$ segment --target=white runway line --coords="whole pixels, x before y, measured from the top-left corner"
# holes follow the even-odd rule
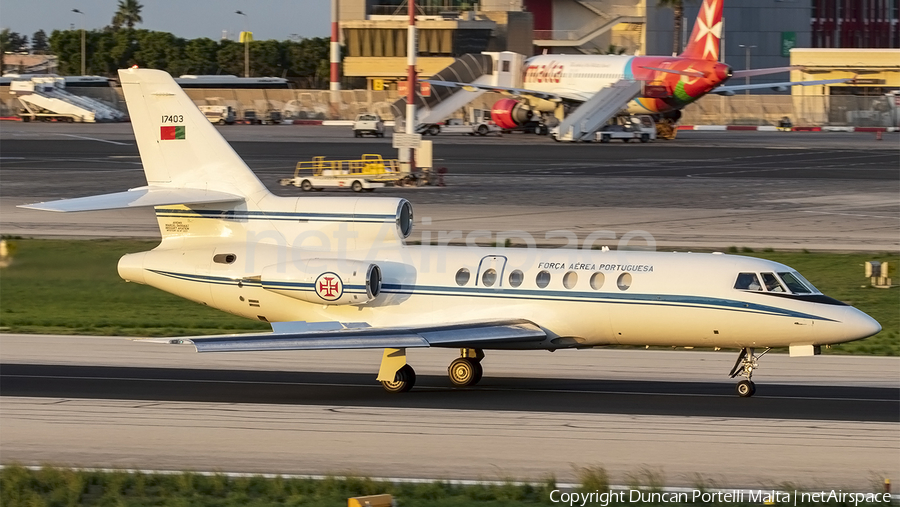
[[[117,145],[128,146],[132,145],[134,143],[125,143],[114,141],[96,138],[77,135],[71,134],[55,134],[57,135],[75,138],[86,140],[96,141],[106,143]]]

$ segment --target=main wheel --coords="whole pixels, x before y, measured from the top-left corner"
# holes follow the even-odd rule
[[[736,389],[737,393],[740,397],[752,397],[755,393],[755,385],[752,381],[746,380],[742,380],[736,385]]]
[[[393,393],[400,393],[409,391],[415,385],[416,379],[416,375],[414,370],[408,363],[398,370],[393,381],[382,381],[383,388],[388,392]]]
[[[300,186],[303,191],[310,191],[312,188],[311,182],[308,180],[303,180]]]
[[[452,362],[448,368],[448,374],[452,384],[458,387],[465,387],[477,384],[481,380],[483,373],[483,368],[479,362],[471,358],[458,358]]]
[[[362,192],[363,188],[363,187],[360,181],[357,180],[352,183],[351,188],[354,192]]]

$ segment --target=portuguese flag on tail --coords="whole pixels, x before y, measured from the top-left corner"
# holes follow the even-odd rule
[[[185,140],[185,126],[160,126],[160,140]]]

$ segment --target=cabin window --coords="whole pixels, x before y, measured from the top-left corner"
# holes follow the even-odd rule
[[[600,272],[596,272],[591,276],[590,283],[592,289],[597,290],[601,289],[605,281],[605,275]]]
[[[756,274],[757,273],[739,273],[733,288],[740,290],[757,291],[761,291],[762,287]]]
[[[237,258],[235,254],[227,253],[229,254],[218,254],[214,255],[213,260],[215,263],[226,264],[231,264],[235,262]]]
[[[470,271],[466,268],[460,268],[457,272],[455,278],[456,283],[460,286],[463,286],[467,284],[470,278]]]
[[[497,279],[497,273],[495,269],[492,268],[485,271],[482,276],[482,284],[487,287],[491,287],[496,283]]]
[[[617,280],[617,285],[618,289],[624,291],[630,288],[632,281],[632,275],[629,273],[622,273]]]
[[[548,286],[551,280],[551,276],[549,272],[544,270],[539,272],[536,277],[536,285],[540,288],[544,288]]]
[[[786,292],[785,288],[773,273],[761,273],[763,281],[767,291],[772,292]]]
[[[518,270],[515,270],[510,273],[509,278],[509,285],[512,287],[519,287],[523,283],[524,279],[524,275],[522,271]]]
[[[574,288],[577,283],[578,278],[577,273],[573,271],[569,271],[564,275],[563,280],[563,284],[566,289],[570,289]]]

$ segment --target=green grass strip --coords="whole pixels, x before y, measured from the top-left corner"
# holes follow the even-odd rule
[[[13,263],[0,271],[0,328],[3,332],[143,336],[176,336],[268,330],[267,324],[239,317],[191,302],[148,286],[125,282],[118,277],[115,265],[123,254],[149,250],[156,246],[156,241],[122,240],[10,240],[14,250]],[[743,251],[742,255],[750,255],[781,262],[798,270],[827,295],[849,303],[872,316],[882,324],[883,332],[865,340],[839,345],[824,352],[899,356],[900,347],[900,290],[870,288],[862,270],[864,262],[870,260],[888,261],[896,268],[900,259],[898,255],[762,252]]]
[[[602,467],[576,468],[579,485],[573,489],[560,490],[552,476],[538,484],[518,483],[511,480],[487,483],[462,485],[446,482],[398,483],[361,477],[329,477],[318,479],[190,473],[148,473],[124,471],[88,471],[49,467],[35,469],[12,465],[0,470],[0,502],[4,507],[45,506],[194,506],[198,507],[265,506],[347,506],[349,498],[381,494],[391,494],[397,506],[459,507],[463,506],[502,507],[523,505],[648,506],[729,506],[736,507],[765,505],[810,507],[817,506],[891,506],[890,495],[886,503],[882,485],[874,482],[861,495],[848,502],[847,497],[829,500],[827,496],[860,490],[856,488],[836,489],[815,497],[789,484],[753,490],[716,490],[701,481],[690,488],[665,490],[658,473],[646,472],[629,475],[629,484],[623,489],[610,489],[607,473]],[[578,500],[561,503],[567,495],[578,494]]]

